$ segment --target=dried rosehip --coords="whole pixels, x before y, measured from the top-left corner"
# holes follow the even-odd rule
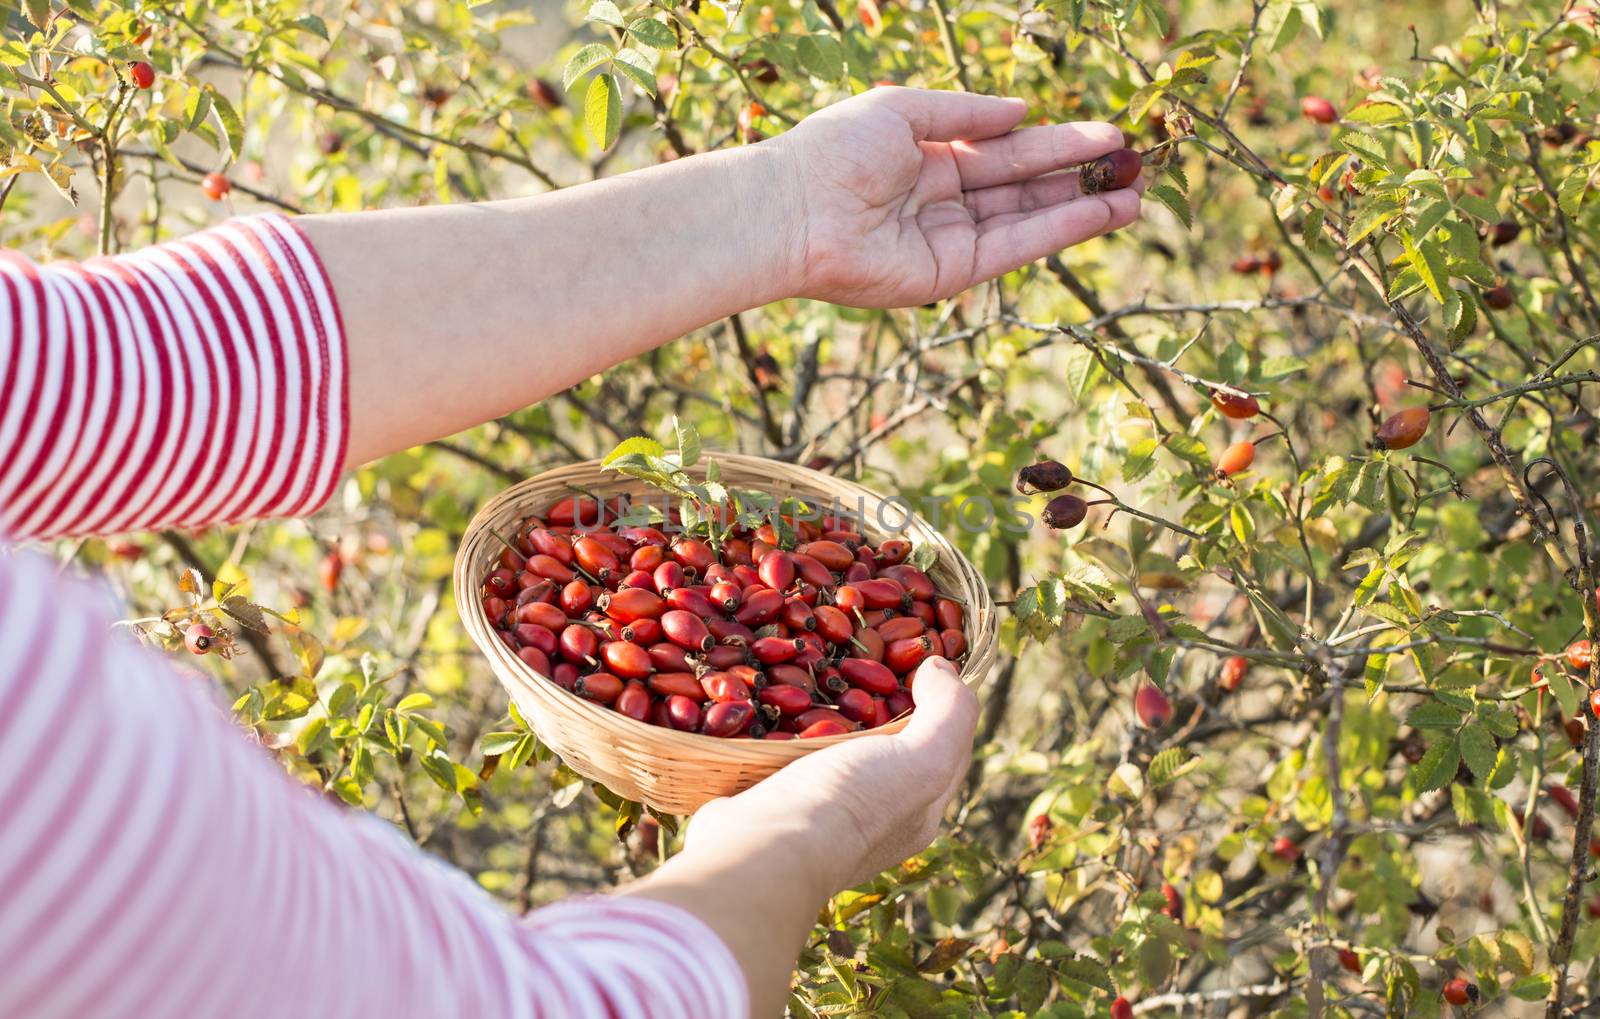
[[[1020,470],[1016,482],[1016,488],[1019,493],[1026,494],[1030,488],[1038,492],[1055,492],[1073,483],[1073,474],[1065,465],[1053,460],[1046,460],[1025,467]]]
[[[1142,167],[1142,156],[1136,150],[1125,148],[1108,153],[1081,168],[1079,180],[1082,194],[1091,195],[1129,187],[1137,179]]]
[[[1069,494],[1056,497],[1047,504],[1041,517],[1048,528],[1060,530],[1073,527],[1082,522],[1086,515],[1088,506],[1086,502],[1078,496]]]

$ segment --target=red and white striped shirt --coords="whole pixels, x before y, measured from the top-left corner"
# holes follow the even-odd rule
[[[61,577],[47,556],[0,552],[0,1001],[7,1016],[164,1018],[323,1015],[739,1019],[749,1012],[744,978],[725,944],[691,913],[639,898],[588,898],[560,903],[516,920],[464,875],[421,853],[383,820],[345,811],[301,788],[235,730],[204,684],[110,630],[116,609],[95,584]],[[312,512],[331,495],[345,454],[345,344],[331,286],[305,236],[283,216],[243,218],[185,240],[119,258],[43,266],[0,254],[0,532],[29,539],[208,523]]]

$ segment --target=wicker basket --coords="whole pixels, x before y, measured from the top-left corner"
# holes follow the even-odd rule
[[[576,772],[601,783],[618,794],[665,812],[688,815],[709,800],[741,791],[801,756],[844,740],[866,738],[905,727],[904,717],[874,730],[818,739],[779,741],[721,739],[644,724],[569,693],[535,672],[499,639],[481,608],[481,583],[504,548],[496,534],[511,534],[520,520],[577,491],[601,498],[645,492],[646,485],[589,461],[549,471],[509,488],[486,505],[469,524],[455,561],[454,582],[458,611],[467,631],[538,736]],[[938,531],[914,516],[897,535],[937,549],[937,561],[927,571],[939,587],[964,601],[968,654],[962,669],[962,680],[976,689],[987,675],[996,655],[996,622],[993,604],[980,574]],[[787,463],[751,456],[719,452],[716,457],[725,484],[781,497],[793,496],[830,505],[836,496],[849,512],[864,505],[865,533],[874,542],[890,535],[872,524],[886,500],[857,484]],[[888,506],[883,517],[896,522],[907,518],[904,502]]]

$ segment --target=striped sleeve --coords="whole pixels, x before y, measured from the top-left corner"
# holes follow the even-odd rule
[[[213,700],[208,682],[127,641],[105,635],[112,616],[101,591],[57,576],[52,561],[26,551],[0,557],[0,931],[0,997],[7,1014],[40,1019],[142,1019],[154,1016],[260,1019],[290,1015],[417,1017],[494,1016],[510,1019],[744,1019],[749,1008],[744,979],[727,946],[697,918],[670,905],[625,897],[572,899],[517,920],[460,872],[424,855],[385,821],[341,808],[291,780],[268,756],[249,745]]]
[[[188,238],[122,256],[75,263],[36,264],[12,253],[0,254],[0,451],[0,530],[16,538],[47,538],[209,524],[312,512],[330,498],[346,452],[347,400],[345,343],[335,297],[315,251],[290,219],[273,214],[240,218]]]

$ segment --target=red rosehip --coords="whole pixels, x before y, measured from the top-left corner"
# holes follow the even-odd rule
[[[1133,1019],[1134,1014],[1132,1006],[1126,997],[1118,996],[1113,1002],[1110,1008],[1110,1019]]]
[[[1452,979],[1445,984],[1442,990],[1442,995],[1447,1002],[1456,1005],[1461,1005],[1477,1001],[1479,994],[1477,987],[1464,978],[1458,977]]]
[[[1161,689],[1152,684],[1147,683],[1140,686],[1134,697],[1134,710],[1140,725],[1148,729],[1159,729],[1164,727],[1172,718],[1172,710],[1170,701]]]
[[[1224,416],[1232,419],[1241,420],[1256,416],[1260,410],[1259,403],[1255,397],[1218,390],[1213,392],[1211,398],[1214,407]]]
[[[1248,468],[1253,463],[1255,452],[1254,443],[1247,440],[1233,444],[1224,451],[1217,463],[1216,472],[1217,477],[1224,478],[1238,473]]]
[[[1350,972],[1360,974],[1362,967],[1358,954],[1350,949],[1339,949],[1338,958],[1341,967]]]
[[[1293,840],[1286,836],[1281,836],[1272,843],[1271,851],[1274,856],[1286,862],[1293,863],[1299,859],[1302,852],[1300,848]]]
[[[1514,292],[1505,284],[1498,284],[1483,291],[1482,298],[1486,306],[1494,310],[1505,310],[1511,308],[1515,302]]]
[[[1589,641],[1585,639],[1576,641],[1566,649],[1565,656],[1568,665],[1574,670],[1580,672],[1586,672],[1590,670],[1592,656],[1591,645]]]
[[[330,550],[323,558],[319,564],[319,576],[322,586],[330,593],[337,589],[345,562],[339,550]],[[490,582],[492,587],[495,578],[491,575]]]
[[[1317,123],[1328,124],[1335,122],[1338,118],[1338,112],[1331,102],[1319,96],[1306,96],[1301,101],[1302,112],[1305,117]]]
[[[155,70],[149,62],[140,60],[129,63],[128,70],[130,79],[136,88],[144,90],[149,89],[153,86],[156,76]]]
[[[1393,414],[1380,425],[1377,435],[1376,446],[1381,449],[1401,449],[1410,447],[1419,441],[1427,432],[1431,418],[1431,413],[1427,407],[1411,407]]]
[[[204,624],[196,623],[188,626],[184,636],[186,646],[190,652],[196,655],[204,655],[210,652],[216,645],[216,631]]]
[[[200,187],[203,193],[212,201],[220,201],[231,192],[231,183],[223,174],[216,172],[212,172],[203,177],[200,183]]]
[[[1232,692],[1238,689],[1249,669],[1249,660],[1241,656],[1233,656],[1225,661],[1218,682],[1219,686],[1225,691]]]

